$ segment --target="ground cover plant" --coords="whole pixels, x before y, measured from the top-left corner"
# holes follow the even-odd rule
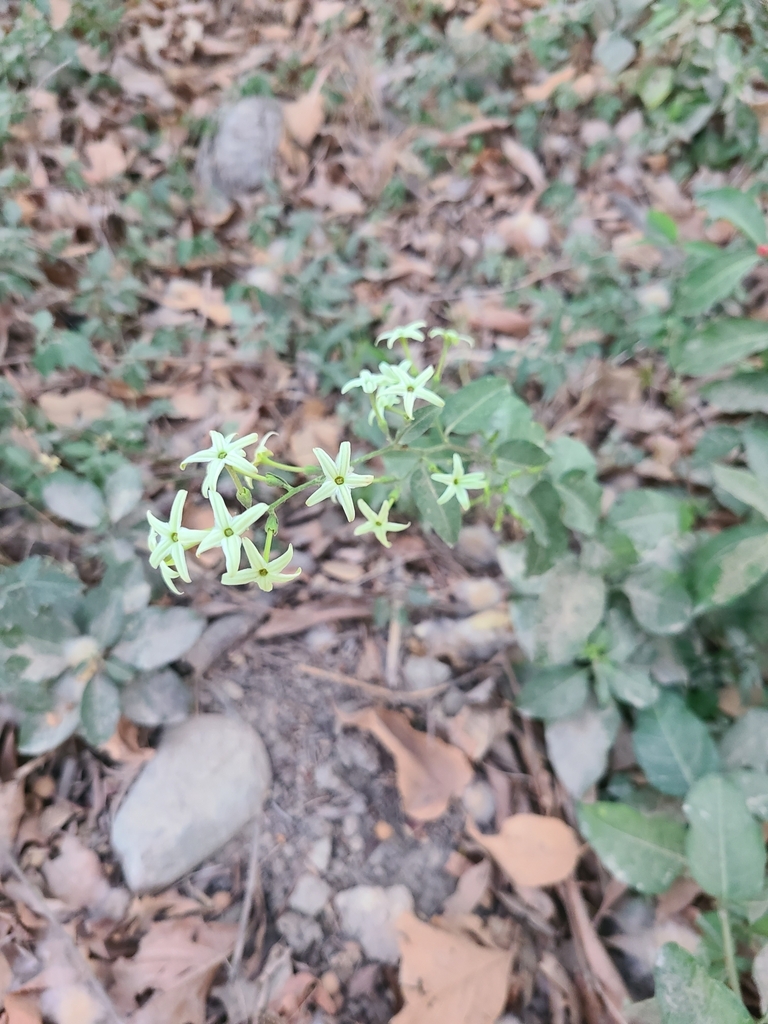
[[[324,685],[361,687],[369,702],[408,704],[406,674],[423,665],[412,717],[384,708],[342,708],[345,727],[369,731],[394,758],[398,819],[366,822],[362,839],[341,813],[335,839],[351,885],[372,879],[369,855],[391,828],[426,849],[460,796],[471,819],[446,841],[459,859],[459,900],[416,905],[424,919],[437,913],[476,968],[462,986],[476,1019],[661,1021],[666,1024],[767,1019],[765,823],[768,818],[764,614],[768,569],[768,431],[765,178],[766,12],[759,2],[401,2],[122,6],[44,0],[9,7],[0,17],[0,350],[4,373],[0,398],[0,689],[6,710],[0,766],[18,872],[50,897],[76,837],[120,884],[106,821],[165,727],[238,692],[222,667],[201,684],[200,645],[226,617],[265,615],[256,650],[278,644],[277,663],[325,671]],[[142,961],[142,942],[160,934],[168,908],[120,909],[101,938],[87,897],[69,908],[86,961],[104,964],[102,974],[29,985],[28,957],[50,955],[27,911],[2,905],[13,924],[6,1019],[67,1021],[66,984],[144,1024],[168,1019],[168,991]],[[394,942],[401,974],[344,975],[339,926],[324,910],[309,946],[287,937],[290,976],[271,1005],[281,1020],[423,1020],[424,985],[450,1023],[456,995],[405,950],[440,950],[440,932],[414,918]],[[207,966],[201,991],[181,1008],[193,1020],[261,1019],[260,994],[220,984]],[[244,939],[231,938],[233,985],[265,983],[264,936],[245,909]],[[261,134],[219,165],[216,147],[230,110],[243,97],[256,101]],[[182,898],[212,949],[225,887],[201,873]],[[268,928],[282,917],[300,858],[283,856],[285,878],[265,865]],[[625,926],[626,907],[657,915],[655,926]],[[259,654],[236,638],[228,667]],[[273,847],[285,847],[285,810],[276,809]],[[247,898],[239,865],[228,882],[233,900]],[[119,979],[127,961],[137,978],[130,993]],[[362,614],[365,637],[339,624]],[[466,793],[485,793],[487,817]],[[279,762],[300,781],[310,769]],[[467,554],[479,536],[492,552]]]

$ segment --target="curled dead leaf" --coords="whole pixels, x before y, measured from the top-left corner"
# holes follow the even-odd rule
[[[482,947],[462,935],[446,932],[422,922],[412,914],[406,913],[397,920],[401,954],[400,980],[405,1006],[392,1020],[392,1024],[489,1024],[499,1017],[506,1006],[512,955],[509,951]]]
[[[90,166],[83,171],[83,177],[90,184],[100,184],[124,173],[129,165],[124,151],[121,145],[114,136],[107,136],[102,141],[87,142],[84,148],[85,154]]]
[[[486,835],[479,832],[471,823],[467,822],[467,831],[474,840],[489,853],[511,880],[517,884],[531,887],[552,885],[561,882],[571,874],[579,858],[580,851],[578,839],[574,830],[559,818],[530,814],[518,814],[504,820],[498,835]]]
[[[547,77],[544,81],[536,85],[530,85],[525,87],[523,91],[524,99],[528,102],[542,102],[547,100],[559,86],[571,81],[574,79],[576,73],[574,67],[570,65],[566,65],[561,69]]]
[[[547,180],[542,166],[538,159],[532,151],[523,146],[515,140],[508,136],[504,136],[501,140],[502,153],[513,167],[528,178],[536,191],[543,191],[547,186]]]
[[[325,117],[324,100],[319,88],[313,86],[312,90],[293,102],[286,104],[284,108],[284,121],[287,129],[292,138],[303,148],[308,148],[322,127]]]
[[[436,819],[446,811],[451,798],[460,796],[474,775],[469,761],[463,752],[438,738],[414,729],[405,715],[399,712],[377,708],[367,708],[349,714],[338,712],[342,723],[370,731],[389,752],[395,761],[397,782],[405,812],[409,817],[424,821]]]
[[[211,287],[203,287],[190,280],[177,278],[169,281],[165,294],[161,301],[163,306],[170,309],[180,311],[196,311],[210,320],[217,326],[223,327],[229,325],[232,321],[232,316],[230,308],[224,301],[224,294],[222,289]]]
[[[79,388],[64,394],[49,392],[42,394],[38,399],[38,405],[50,422],[59,427],[84,427],[105,416],[111,404],[109,397],[92,388]]]

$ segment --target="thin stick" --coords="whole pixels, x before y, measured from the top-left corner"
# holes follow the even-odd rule
[[[739,977],[735,957],[735,948],[729,915],[727,909],[719,905],[717,910],[722,932],[724,958],[729,987],[741,999]]]
[[[306,674],[345,686],[359,690],[386,703],[399,704],[417,704],[430,699],[443,693],[452,684],[448,682],[424,689],[411,692],[394,691],[386,687],[365,682],[354,677],[333,671],[315,667],[301,662],[297,668]]]
[[[388,686],[392,689],[396,689],[399,681],[399,664],[402,635],[402,629],[401,612],[404,605],[399,598],[393,598],[391,605],[388,638],[385,663],[385,679]]]
[[[251,847],[243,903],[239,920],[236,941],[231,962],[231,976],[236,978],[239,974],[246,941],[247,930],[257,885],[260,881],[259,860],[259,844],[262,822],[262,816],[261,812],[255,818],[251,842]]]

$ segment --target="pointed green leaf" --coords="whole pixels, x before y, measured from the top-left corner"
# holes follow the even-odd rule
[[[724,367],[740,362],[750,356],[768,348],[768,322],[756,320],[731,318],[718,320],[704,326],[684,342],[683,346],[673,361],[674,368],[680,373],[692,376],[707,376],[715,373]]]
[[[727,220],[757,245],[768,243],[768,233],[762,211],[755,200],[736,188],[726,187],[701,194],[697,199],[706,210],[710,218]]]
[[[740,790],[745,799],[747,808],[753,816],[763,821],[768,821],[768,774],[764,771],[757,771],[750,769],[743,769],[727,776]]]
[[[461,510],[454,497],[444,504],[438,504],[438,499],[445,489],[432,480],[427,466],[421,463],[416,468],[410,478],[411,494],[423,522],[431,527],[443,541],[450,545],[456,544],[461,526]]]
[[[578,811],[579,827],[586,840],[590,843],[608,870],[620,881],[645,894],[662,893],[685,868],[685,827],[670,818],[660,816],[648,817],[628,805],[619,803],[598,802],[591,804],[580,804]]]
[[[94,747],[106,742],[114,733],[120,716],[120,696],[116,686],[103,674],[97,673],[88,683],[83,694],[81,706],[81,730],[86,740]]]
[[[698,781],[686,796],[684,810],[690,826],[686,840],[686,849],[691,875],[709,895],[728,901],[742,901],[756,898],[762,892],[766,860],[766,849],[761,827],[748,810],[744,796],[736,785],[721,774],[710,774]]]
[[[659,953],[654,974],[657,1001],[660,1007],[662,1024],[754,1024],[753,1019],[737,996],[723,984],[710,977],[705,966],[675,943],[666,943]]]
[[[513,469],[540,469],[550,461],[550,456],[539,446],[527,440],[516,439],[505,442],[498,447],[494,453],[498,461],[503,464],[499,467],[502,471],[506,471],[508,466]]]
[[[712,605],[714,593],[720,583],[724,563],[742,567],[740,556],[730,557],[743,541],[761,539],[768,536],[763,526],[755,523],[725,529],[703,541],[693,555],[691,566],[691,579],[698,606]],[[750,588],[740,590],[737,571],[730,587],[734,589],[733,598]],[[744,577],[742,581],[746,585],[748,578]],[[756,579],[748,584],[752,587]]]
[[[682,632],[690,623],[693,613],[693,602],[679,575],[654,564],[642,566],[630,574],[622,587],[628,598],[637,622],[650,633],[657,635],[670,635]]]
[[[705,724],[689,710],[680,696],[673,692],[662,692],[656,703],[638,714],[633,735],[633,743],[637,761],[651,784],[663,793],[674,796],[684,796],[696,779],[718,769],[719,761],[717,750]]]
[[[563,502],[562,522],[570,529],[588,536],[594,536],[600,514],[603,490],[599,483],[582,470],[576,469],[566,473],[555,482],[555,487]]]
[[[745,538],[724,554],[720,563],[720,574],[711,598],[712,603],[716,605],[725,604],[748,591],[760,581],[768,572],[768,532],[757,536]]]
[[[768,483],[763,482],[753,473],[748,470],[720,465],[716,465],[713,469],[715,484],[744,503],[757,510],[764,517],[768,518]]]
[[[694,267],[680,283],[675,310],[680,316],[697,316],[707,312],[711,307],[729,297],[740,282],[754,267],[759,261],[760,257],[755,252],[738,250],[719,253]]]
[[[474,381],[463,387],[458,391],[448,396],[441,414],[446,437],[454,433],[465,435],[487,430],[494,405],[500,401],[504,395],[510,392],[510,384],[502,377],[487,376]]]
[[[594,663],[593,669],[597,682],[606,688],[618,700],[639,709],[652,705],[658,697],[659,689],[652,680],[648,668],[629,664],[618,665],[608,661]]]
[[[762,372],[736,374],[729,379],[714,382],[701,389],[702,396],[709,402],[725,413],[751,413],[760,412],[768,414],[768,373]]]
[[[589,677],[587,672],[572,665],[559,665],[540,669],[534,669],[526,680],[517,702],[518,709],[526,715],[550,721],[574,715],[585,705],[589,691]]]

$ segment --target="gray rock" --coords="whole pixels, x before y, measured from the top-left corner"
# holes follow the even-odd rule
[[[265,601],[259,606],[258,599],[248,614],[234,614],[221,617],[208,626],[200,638],[184,657],[184,661],[197,673],[202,674],[237,642],[243,639],[256,628],[268,614],[268,605]]]
[[[399,960],[399,947],[396,923],[401,914],[414,911],[413,894],[403,885],[396,885],[388,888],[360,885],[338,893],[334,900],[334,907],[339,917],[343,934],[356,939],[369,959],[394,964]]]
[[[218,114],[215,134],[204,140],[198,153],[197,172],[204,189],[232,197],[258,188],[270,172],[282,134],[283,116],[280,102],[268,97],[252,96],[222,107]]]
[[[322,941],[323,933],[319,924],[312,919],[290,910],[281,915],[276,922],[277,930],[294,952],[300,955],[305,953],[311,946]]]
[[[320,872],[326,871],[330,863],[332,852],[332,840],[330,836],[326,836],[317,840],[312,844],[307,858],[309,863]]]
[[[497,535],[485,524],[478,524],[463,527],[459,534],[457,551],[461,558],[470,564],[486,567],[493,567],[496,563],[499,540]]]
[[[120,860],[127,883],[135,891],[146,891],[169,885],[214,853],[260,812],[270,781],[271,774],[268,756],[260,737],[245,722],[216,715],[203,715],[167,730],[154,759],[145,767],[118,810],[112,827],[111,842]]]
[[[490,785],[482,779],[476,779],[466,788],[462,796],[462,802],[465,809],[478,825],[489,825],[494,819],[496,811],[494,794]]]
[[[406,688],[415,691],[440,685],[448,680],[451,676],[451,669],[447,664],[434,657],[413,655],[406,658],[403,667],[403,677]]]
[[[307,872],[300,876],[289,898],[289,905],[290,909],[310,917],[315,917],[321,912],[328,902],[332,893],[332,888],[322,878]]]

